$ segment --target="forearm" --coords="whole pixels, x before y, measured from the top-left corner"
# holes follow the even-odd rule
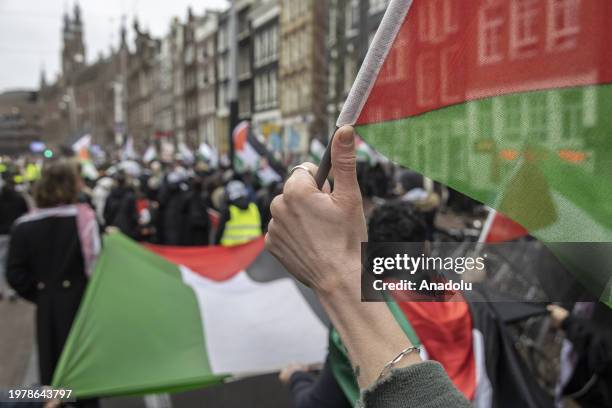
[[[371,386],[378,378],[385,365],[406,348],[412,345],[410,341],[396,321],[385,303],[379,302],[361,302],[359,275],[354,273],[354,278],[348,284],[332,288],[324,293],[319,292],[319,297],[334,326],[338,331],[347,350],[359,385],[362,389]],[[402,358],[394,367],[399,368],[411,365],[421,361],[418,353],[412,352]]]

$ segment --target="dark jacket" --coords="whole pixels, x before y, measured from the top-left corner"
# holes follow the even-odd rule
[[[160,213],[163,235],[163,243],[167,245],[182,245],[183,242],[185,221],[188,204],[189,193],[186,188],[186,184],[182,183],[172,183],[164,186],[160,193]]]
[[[579,402],[582,407],[603,407],[612,405],[612,312],[607,306],[598,302],[592,317],[588,319],[571,316],[564,320],[563,325],[567,339],[571,342],[576,359],[576,363],[572,376],[563,389],[563,393]]]
[[[210,222],[207,209],[208,196],[201,188],[195,188],[187,193],[185,213],[184,235],[182,241],[182,245],[208,245],[210,240]]]
[[[309,373],[298,371],[291,376],[289,384],[295,408],[351,408],[352,406],[344,394],[333,375],[328,357],[319,375],[316,377]]]
[[[87,283],[75,216],[51,216],[18,223],[13,227],[7,263],[7,280],[19,295],[36,304],[36,326],[41,384],[47,385],[51,383],[53,373],[80,303]]]
[[[0,235],[8,235],[10,232],[11,226],[16,219],[28,211],[27,203],[20,193],[11,188],[5,188],[0,191]]]

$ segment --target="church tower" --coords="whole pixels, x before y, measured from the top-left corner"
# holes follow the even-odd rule
[[[64,14],[63,29],[63,45],[61,58],[62,62],[62,74],[64,78],[69,78],[85,64],[85,48],[83,40],[83,25],[80,7],[77,2],[74,7],[72,19],[67,13]]]

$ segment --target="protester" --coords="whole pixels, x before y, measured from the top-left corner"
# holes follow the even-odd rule
[[[336,345],[334,341],[335,337],[332,333],[329,346],[330,352],[320,373],[317,377],[308,372],[308,367],[300,365],[291,365],[282,370],[279,376],[280,380],[290,387],[296,408],[325,407],[348,407],[352,406],[347,398],[350,398],[350,394],[346,394],[340,386],[333,369],[331,359],[329,355],[333,353],[336,360],[336,366],[348,363],[340,345]],[[427,235],[424,221],[416,215],[409,204],[400,201],[386,203],[373,211],[368,224],[368,237],[370,242],[423,242]],[[354,379],[350,378],[346,381],[353,383]],[[336,367],[335,372],[341,375]]]
[[[2,172],[2,187],[0,187],[0,301],[6,296],[10,301],[15,299],[15,292],[6,286],[5,269],[6,261],[8,250],[11,226],[16,219],[28,211],[28,207],[26,202],[22,195],[15,190],[12,172]]]
[[[181,245],[183,241],[188,193],[189,188],[187,171],[181,166],[176,166],[167,176],[165,182],[161,187],[158,196],[160,208],[160,215],[163,233],[161,240],[164,244],[171,245]]]
[[[124,171],[120,170],[114,176],[115,183],[108,196],[105,203],[103,213],[104,214],[105,226],[113,226],[119,228],[119,230],[130,237],[135,238],[137,234],[136,228],[137,226],[137,216],[135,204],[135,193],[132,178],[127,175]]]
[[[34,190],[34,197],[37,208],[34,212],[21,217],[16,221],[12,230],[7,267],[8,282],[20,296],[36,304],[36,326],[40,382],[44,385],[51,384],[52,376],[87,284],[88,278],[100,248],[95,214],[88,205],[77,203],[79,188],[79,177],[75,163],[67,159],[47,164]]]
[[[104,216],[105,206],[107,200],[113,188],[114,180],[110,177],[106,176],[102,176],[97,180],[95,185],[92,191],[92,202],[94,206],[96,213],[99,224],[105,225],[105,220]]]
[[[184,236],[183,245],[208,245],[210,240],[211,223],[208,214],[208,195],[205,188],[205,182],[202,176],[196,176],[193,181],[191,187],[186,196],[186,207]]]
[[[228,182],[226,189],[227,206],[222,212],[219,227],[216,236],[215,243],[227,246],[243,244],[257,237],[262,235],[262,229],[261,216],[257,205],[249,199],[249,193],[247,188],[243,182],[235,180]]]
[[[567,377],[561,379],[561,394],[565,397],[573,399],[583,407],[603,407],[612,406],[612,329],[610,325],[612,321],[612,311],[604,305],[598,302],[579,302],[574,307],[573,313],[558,305],[549,305],[548,309],[553,325],[564,330],[567,339],[571,345],[567,351],[567,356],[562,356],[562,372],[569,371]]]
[[[292,396],[295,408],[350,408],[352,406],[344,394],[333,375],[328,356],[320,373],[316,376],[310,373],[310,367],[299,364],[292,364],[284,368],[279,375],[279,380],[284,384],[289,386]]]
[[[361,404],[367,407],[428,407],[469,406],[468,402],[452,384],[439,363],[422,362],[418,354],[384,303],[362,303],[360,299],[360,243],[367,240],[366,226],[356,174],[355,139],[352,127],[342,127],[335,135],[332,146],[332,168],[334,179],[334,191],[330,192],[329,185],[319,192],[313,176],[317,168],[309,162],[299,166],[287,181],[282,194],[273,200],[271,208],[273,218],[266,236],[266,246],[296,278],[312,288],[318,296],[347,349],[362,393]]]

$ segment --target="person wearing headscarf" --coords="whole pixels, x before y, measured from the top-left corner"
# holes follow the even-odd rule
[[[35,210],[17,219],[12,229],[7,266],[7,280],[18,295],[36,305],[36,326],[40,382],[44,385],[50,385],[54,371],[78,309],[100,249],[99,231],[94,211],[86,204],[78,204],[78,197],[80,182],[76,164],[68,160],[61,160],[50,164],[43,169],[41,178],[34,187]]]

